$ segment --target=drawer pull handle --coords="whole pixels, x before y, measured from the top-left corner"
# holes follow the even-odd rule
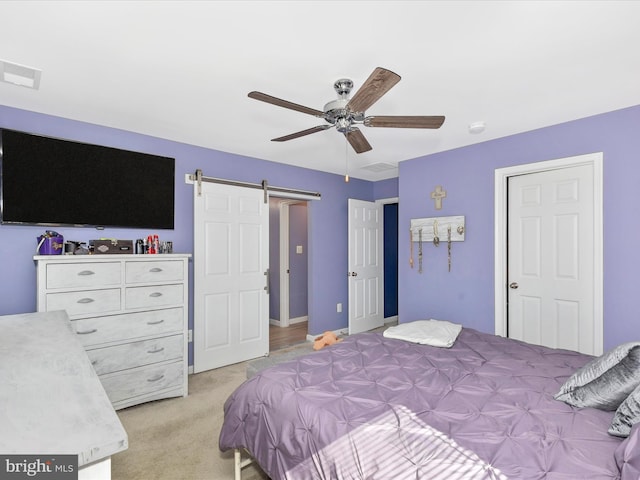
[[[95,300],[91,298],[85,297],[86,298],[79,299],[77,302],[77,303],[82,304],[88,304],[94,302]]]
[[[153,267],[155,268],[151,268],[149,271],[153,273],[158,273],[163,271],[163,269],[158,267]]]
[[[155,298],[157,297],[161,297],[163,294],[160,292],[154,292],[149,295],[149,296]]]
[[[77,273],[79,274],[76,275],[83,276],[88,276],[93,275],[96,273],[90,270],[84,270]]]
[[[164,351],[164,347],[160,347],[162,348],[156,348],[152,350],[148,350],[147,353],[152,354],[159,353],[163,351]]]
[[[95,329],[90,329],[92,330],[82,331],[77,331],[76,333],[79,335],[84,335],[96,333],[99,330]]]
[[[163,379],[164,377],[164,375],[162,374],[158,375],[157,375],[151,378],[147,379],[148,382],[156,382]]]
[[[160,324],[164,322],[164,319],[159,319],[161,320],[152,321],[148,321],[147,324],[150,325],[156,325]]]

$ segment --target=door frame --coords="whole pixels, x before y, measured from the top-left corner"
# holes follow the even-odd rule
[[[290,206],[304,203],[308,205],[307,200],[301,200],[289,199],[285,197],[274,197],[278,198],[279,222],[279,272],[280,288],[279,303],[280,317],[278,321],[278,327],[286,327],[290,326],[290,275],[287,271],[290,267],[289,255],[290,243],[289,239],[290,227]]]
[[[508,253],[507,229],[508,213],[508,177],[582,165],[590,165],[593,169],[593,183],[594,205],[593,211],[594,239],[594,276],[593,280],[594,294],[593,304],[594,322],[594,350],[597,356],[602,354],[604,338],[603,306],[603,152],[597,152],[583,155],[500,168],[495,170],[494,209],[495,226],[494,239],[494,275],[495,335],[507,336],[508,307],[508,298],[507,293],[508,271],[507,257]]]

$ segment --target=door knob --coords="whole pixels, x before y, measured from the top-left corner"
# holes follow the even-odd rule
[[[357,272],[350,272],[349,271],[348,276],[352,276],[354,277],[358,275]]]
[[[513,289],[517,289],[519,286],[517,282],[513,282],[509,284],[509,288]]]

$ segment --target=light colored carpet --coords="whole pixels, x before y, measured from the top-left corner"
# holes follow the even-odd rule
[[[130,448],[112,457],[112,479],[119,480],[232,480],[234,476],[233,452],[219,452],[218,439],[223,419],[223,404],[228,397],[246,378],[246,362],[189,376],[189,396],[151,402],[118,411],[118,415],[128,435]],[[252,465],[243,469],[243,480],[254,480],[268,478]]]
[[[112,479],[119,480],[232,480],[234,476],[234,465],[233,452],[219,452],[218,439],[223,420],[223,404],[229,396],[247,377],[247,367],[250,362],[244,362],[189,376],[189,396],[152,402],[117,411],[118,415],[129,437],[129,449],[112,457]],[[296,354],[312,353],[312,344],[307,342],[300,345],[288,347],[272,352],[269,357],[274,364],[280,356],[285,360]],[[260,480],[269,478],[255,465],[243,468],[242,480]]]

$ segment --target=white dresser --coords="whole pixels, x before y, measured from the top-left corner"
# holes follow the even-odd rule
[[[188,313],[188,254],[138,255],[107,254],[103,255],[70,255],[34,256],[37,267],[37,311],[66,310],[74,329],[86,351],[114,408],[119,409],[152,400],[187,395],[188,387],[187,329]]]

